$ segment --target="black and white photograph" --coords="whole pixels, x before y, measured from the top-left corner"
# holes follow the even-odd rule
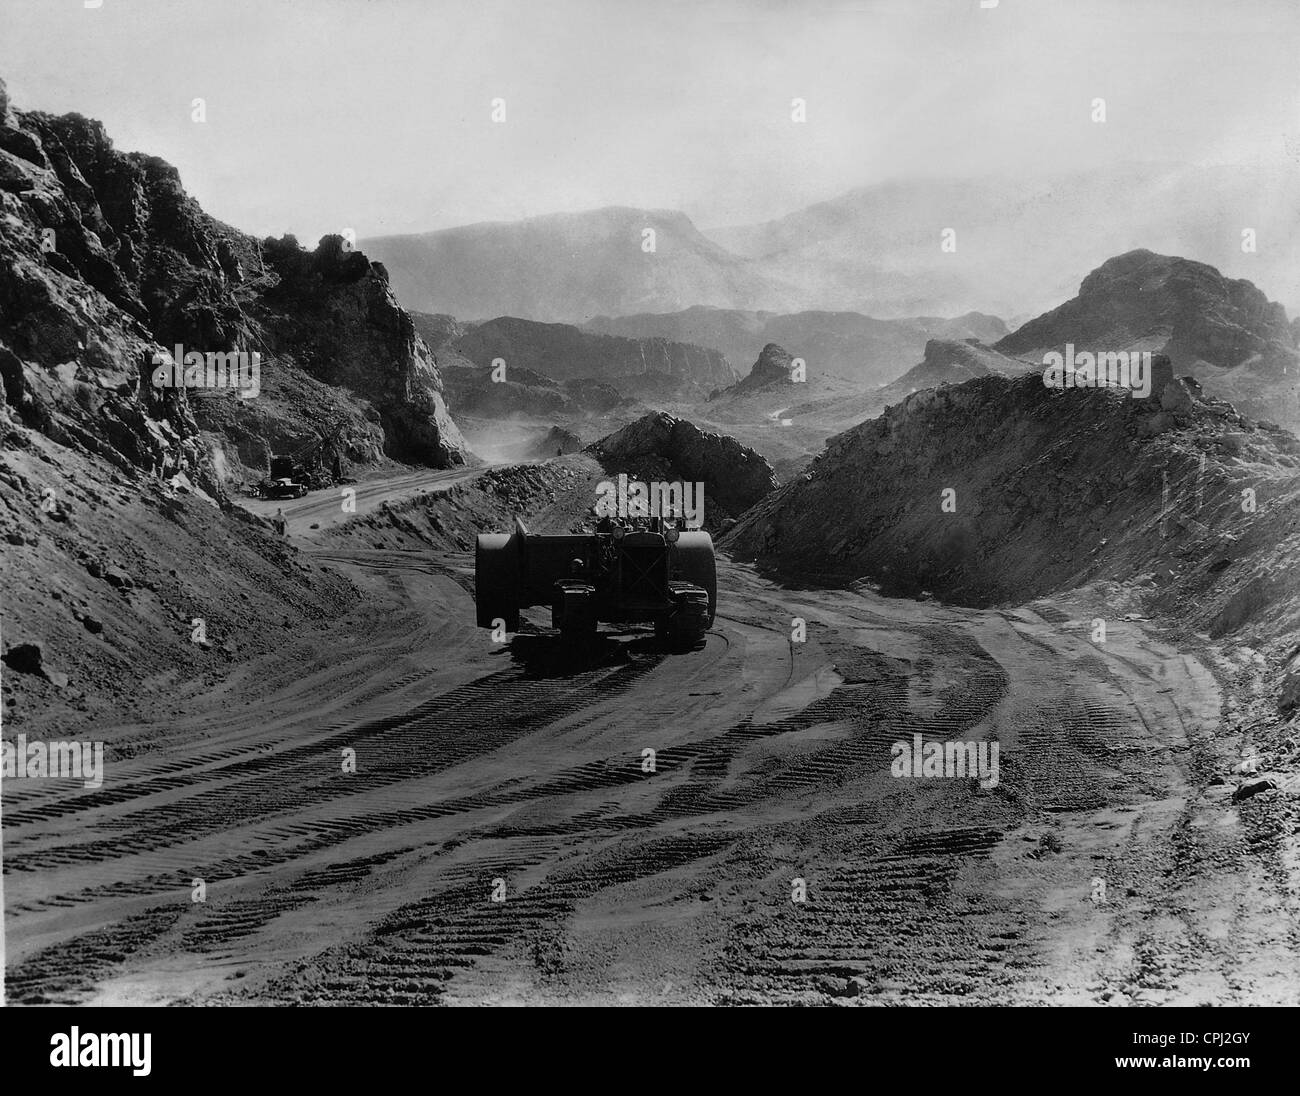
[[[3,1001],[62,1026],[32,1061],[148,1074],[146,1044],[111,1035],[166,1007],[788,1007],[1142,1010],[1093,1064],[1108,1071],[1251,1072],[1251,1012],[1300,1002],[1300,5],[1273,0],[0,0],[0,666]]]

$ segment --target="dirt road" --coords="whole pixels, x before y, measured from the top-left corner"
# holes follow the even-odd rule
[[[1197,758],[1218,718],[1219,692],[1202,664],[1145,636],[1136,623],[1112,622],[1105,646],[1091,644],[1086,622],[1051,604],[1009,613],[965,611],[856,593],[779,590],[740,566],[721,567],[720,618],[701,651],[665,655],[643,634],[615,634],[583,664],[568,662],[545,630],[501,646],[473,627],[467,559],[399,552],[318,550],[367,588],[371,603],[328,633],[302,636],[257,673],[246,668],[206,699],[201,712],[173,726],[106,729],[105,736],[134,757],[114,763],[98,791],[47,781],[4,782],[10,1001],[485,1003],[556,1001],[1165,1002],[1285,1000],[1292,980],[1274,886],[1256,867],[1217,788],[1197,790]],[[987,791],[968,779],[891,777],[891,743],[996,738],[1001,780]],[[792,642],[792,617],[807,621],[807,642]]]
[[[291,536],[307,535],[316,528],[325,528],[371,512],[383,503],[409,499],[421,494],[437,492],[479,476],[491,466],[440,470],[424,469],[406,475],[377,477],[356,483],[315,491],[297,499],[257,499],[241,497],[235,500],[248,511],[270,519],[281,509],[287,521],[287,533]]]

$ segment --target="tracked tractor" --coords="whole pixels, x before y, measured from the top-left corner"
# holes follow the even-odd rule
[[[553,625],[567,642],[581,642],[594,637],[600,624],[652,624],[659,638],[676,647],[696,645],[713,622],[716,605],[716,577],[713,544],[708,532],[681,530],[657,517],[629,525],[616,519],[602,521],[596,532],[560,535],[533,535],[517,517],[513,533],[479,535],[476,548],[476,606],[478,627],[518,631],[522,607],[550,605]]]

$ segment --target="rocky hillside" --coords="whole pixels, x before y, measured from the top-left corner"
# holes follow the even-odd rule
[[[616,207],[580,213],[548,215],[517,222],[482,223],[416,235],[380,237],[363,240],[360,246],[387,265],[400,300],[407,308],[475,320],[504,315],[548,322],[582,322],[600,314],[675,310],[700,302],[741,307],[765,307],[780,297],[779,280],[757,276],[746,263],[703,236],[684,213]],[[646,229],[653,231],[654,251],[643,250]]]
[[[972,313],[952,319],[933,317],[881,320],[855,312],[810,311],[795,313],[753,312],[700,306],[672,313],[598,317],[583,326],[592,331],[642,338],[661,337],[718,349],[738,371],[753,360],[767,343],[777,343],[805,361],[809,378],[833,374],[872,387],[896,379],[903,363],[915,361],[930,338],[959,340],[974,337],[990,344],[1008,333],[1006,326],[998,317]]]
[[[610,473],[625,473],[633,480],[703,482],[705,495],[705,528],[713,530],[740,514],[776,488],[777,482],[772,468],[761,455],[728,436],[704,432],[692,423],[661,412],[644,416],[587,448]]]
[[[1137,249],[1109,260],[1085,277],[1075,298],[1020,327],[995,345],[1000,352],[1038,360],[1049,350],[1062,351],[1068,342],[1077,350],[1100,351],[1146,350],[1169,355],[1176,371],[1194,374],[1207,391],[1233,402],[1250,415],[1294,426],[1300,425],[1300,352],[1285,310],[1248,281],[1230,279],[1206,264]]]
[[[168,462],[219,493],[222,468],[235,466],[264,470],[266,457],[276,447],[312,440],[327,407],[350,423],[354,458],[390,457],[440,466],[463,462],[463,444],[442,400],[440,380],[431,355],[390,292],[385,271],[330,236],[309,254],[292,239],[258,241],[207,216],[185,192],[175,169],[156,157],[116,151],[101,124],[78,115],[55,116],[14,110],[0,91],[0,191],[6,227],[0,238],[0,365],[7,398],[25,424],[145,469]],[[259,352],[263,394],[244,400],[232,392],[196,397],[150,385],[153,354],[179,346],[199,353]]]
[[[300,642],[308,651],[328,642],[360,596],[350,582],[301,555],[264,522],[229,504],[226,477],[263,472],[268,455],[316,437],[319,423],[342,417],[353,459],[376,460],[388,455],[442,466],[464,460],[459,433],[447,414],[430,353],[390,293],[383,270],[328,239],[309,254],[288,239],[257,241],[209,217],[186,195],[174,169],[155,157],[115,151],[101,125],[78,115],[59,117],[13,110],[0,83],[0,523],[4,570],[4,713],[19,728],[59,731],[107,711],[121,724],[145,716],[162,721],[201,694],[230,687],[222,702],[246,702],[229,680],[239,663]],[[261,392],[247,400],[232,392],[196,395],[152,384],[153,357],[180,344],[188,351],[261,353]]]
[[[1022,601],[1100,580],[1136,583],[1191,596],[1184,618],[1219,632],[1239,626],[1268,602],[1261,596],[1248,606],[1253,579],[1235,587],[1229,580],[1249,572],[1252,551],[1274,552],[1298,525],[1286,509],[1300,487],[1300,441],[1278,428],[1252,422],[1185,379],[1170,380],[1149,399],[1133,399],[1108,390],[1051,390],[1035,374],[1011,378],[991,374],[968,382],[917,392],[876,418],[835,437],[806,473],[747,513],[726,543],[735,551],[795,577],[821,573],[831,581],[872,580],[893,591],[916,596],[924,591],[971,605]],[[1270,581],[1276,594],[1286,573],[1276,568]]]

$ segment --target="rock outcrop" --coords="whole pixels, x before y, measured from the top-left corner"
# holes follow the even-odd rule
[[[1271,301],[1249,281],[1227,278],[1207,264],[1137,249],[1106,261],[1084,279],[1075,298],[1027,323],[994,345],[998,352],[1041,360],[1043,354],[1072,343],[1077,351],[1147,351],[1168,356],[1176,374],[1193,373],[1209,392],[1233,402],[1248,414],[1293,426],[1300,423],[1300,409],[1295,392],[1300,369],[1295,332],[1282,305]]]
[[[794,357],[782,347],[774,343],[768,343],[762,350],[747,375],[735,384],[710,393],[709,400],[749,395],[762,390],[796,385],[793,367]]]
[[[313,402],[326,397],[355,427],[354,452],[444,466],[464,461],[463,444],[443,402],[434,361],[390,291],[384,269],[328,237],[310,254],[290,238],[260,242],[206,215],[185,192],[175,169],[156,157],[115,150],[101,123],[80,116],[14,111],[5,96],[0,127],[0,200],[5,227],[0,236],[0,369],[6,402],[25,425],[114,461],[142,469],[166,466],[219,495],[223,460],[248,461],[278,445],[313,440],[324,410]],[[245,400],[230,391],[204,398],[151,385],[153,355],[176,348],[203,353],[260,353],[262,394]]]

